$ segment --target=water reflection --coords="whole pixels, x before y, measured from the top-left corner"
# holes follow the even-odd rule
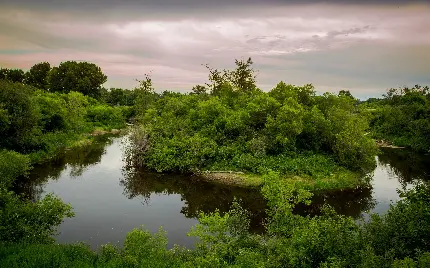
[[[417,184],[425,181],[429,181],[430,167],[430,155],[419,154],[403,149],[382,148],[382,154],[377,157],[377,167],[374,172],[373,181],[373,189],[372,194],[377,203],[371,211],[373,213],[384,213],[389,209],[390,205],[401,199],[397,191],[409,189],[413,187]],[[364,218],[369,218],[366,214]]]
[[[143,197],[145,204],[150,205],[151,201],[151,197],[154,193],[162,195],[179,194],[184,204],[180,211],[186,218],[197,218],[199,212],[214,212],[217,208],[221,213],[228,212],[235,197],[251,214],[251,228],[256,231],[260,231],[263,229],[262,221],[265,217],[266,202],[258,189],[249,189],[206,182],[194,176],[185,176],[169,174],[161,174],[140,170],[137,171],[129,168],[123,168],[123,179],[119,182],[124,188],[124,193],[128,198]]]
[[[28,176],[15,181],[14,187],[14,191],[22,194],[27,198],[35,201],[41,199],[44,191],[44,187],[47,182],[51,180],[58,180],[64,170],[68,171],[67,176],[71,178],[79,178],[87,170],[101,161],[102,157],[106,152],[106,146],[110,145],[118,135],[111,135],[106,135],[95,137],[91,145],[74,148],[73,150],[63,150],[54,157],[43,163],[35,165]]]
[[[373,198],[371,188],[355,188],[357,189],[338,190],[334,191],[316,192],[312,198],[312,201],[310,205],[299,204],[296,208],[296,213],[303,215],[312,215],[310,216],[320,215],[321,209],[324,204],[327,204],[333,207],[337,213],[355,218],[356,219],[360,217],[364,212],[372,210],[378,201]]]
[[[406,188],[408,184],[412,184],[416,183],[420,181],[426,181],[430,180],[430,155],[426,154],[420,154],[412,152],[408,150],[401,149],[383,148],[382,153],[378,158],[379,163],[378,164],[389,170],[391,177],[396,178],[402,186],[404,188]]]

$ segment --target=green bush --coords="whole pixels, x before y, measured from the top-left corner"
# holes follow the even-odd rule
[[[118,107],[113,107],[105,105],[98,105],[94,106],[87,107],[86,119],[90,122],[99,127],[114,128],[120,128],[124,127],[125,123],[125,118],[123,114],[122,109]]]
[[[26,175],[30,168],[30,159],[27,155],[22,155],[16,152],[4,150],[0,150],[0,188],[8,188],[13,181],[19,176]]]
[[[71,217],[74,215],[70,206],[61,202],[61,200],[51,195],[48,195],[38,202],[24,201],[14,194],[4,189],[0,189],[0,241],[19,243],[23,242],[30,243],[48,243],[54,241],[51,236],[55,234],[56,227],[61,223],[64,217]]]
[[[0,147],[17,151],[22,153],[26,153],[37,148],[37,136],[40,135],[41,130],[38,124],[41,116],[39,108],[33,97],[32,99],[34,88],[18,83],[12,83],[4,80],[0,80],[0,124],[0,136],[2,137],[0,140]]]

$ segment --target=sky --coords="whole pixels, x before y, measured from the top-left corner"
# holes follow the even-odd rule
[[[100,66],[108,78],[106,87],[132,88],[137,85],[136,79],[143,79],[145,73],[150,73],[157,91],[167,90],[187,92],[195,85],[206,83],[208,73],[203,63],[219,69],[234,68],[234,60],[251,57],[258,72],[257,85],[266,92],[281,81],[297,85],[312,83],[318,92],[336,92],[349,89],[353,95],[360,98],[379,97],[392,87],[423,85],[430,85],[430,1],[382,0],[337,0],[332,1],[294,0],[116,0],[0,0],[0,66],[8,68],[21,68],[26,70],[38,62],[47,61],[55,66],[62,62],[70,60],[92,62]]]

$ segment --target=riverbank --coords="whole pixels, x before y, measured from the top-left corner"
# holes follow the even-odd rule
[[[122,135],[127,133],[127,128],[118,129],[96,128],[89,133],[83,133],[79,134],[73,133],[56,133],[45,135],[48,137],[48,141],[49,146],[45,152],[41,150],[28,154],[30,158],[32,164],[42,163],[49,160],[53,158],[62,150],[71,150],[73,149],[91,145],[94,141],[95,137],[108,134],[115,135]]]
[[[393,145],[391,142],[384,140],[376,140],[376,145],[377,143],[378,147],[385,148],[402,149],[404,149],[407,147],[397,146]]]

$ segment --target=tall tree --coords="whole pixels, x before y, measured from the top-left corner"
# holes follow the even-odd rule
[[[242,92],[251,92],[256,89],[256,71],[252,67],[253,62],[251,58],[246,59],[248,60],[235,60],[236,69],[232,70],[220,70],[209,67],[209,65],[205,65],[209,72],[209,83],[206,84],[207,88],[210,90],[211,94],[216,95],[227,85],[231,86],[236,90]],[[196,93],[194,89],[192,90]]]
[[[40,89],[47,89],[48,87],[48,75],[51,68],[50,64],[47,62],[42,62],[32,66],[28,72],[27,73],[26,72],[25,83],[33,86]]]
[[[8,80],[9,81],[14,82],[18,82],[22,83],[24,82],[25,74],[23,70],[19,69],[13,69],[1,68],[0,71],[0,79]]]
[[[236,68],[235,70],[229,72],[229,79],[231,83],[241,91],[244,92],[249,92],[255,89],[256,87],[256,78],[255,71],[252,67],[253,62],[250,57],[246,61],[242,60],[235,60]]]
[[[6,80],[7,78],[8,69],[6,68],[0,68],[0,80]]]
[[[107,76],[102,72],[100,67],[92,63],[84,62],[68,61],[62,63],[57,67],[52,68],[48,76],[49,90],[54,92],[58,91],[63,92],[77,91],[89,96],[96,98],[100,96],[101,85],[107,81]]]

